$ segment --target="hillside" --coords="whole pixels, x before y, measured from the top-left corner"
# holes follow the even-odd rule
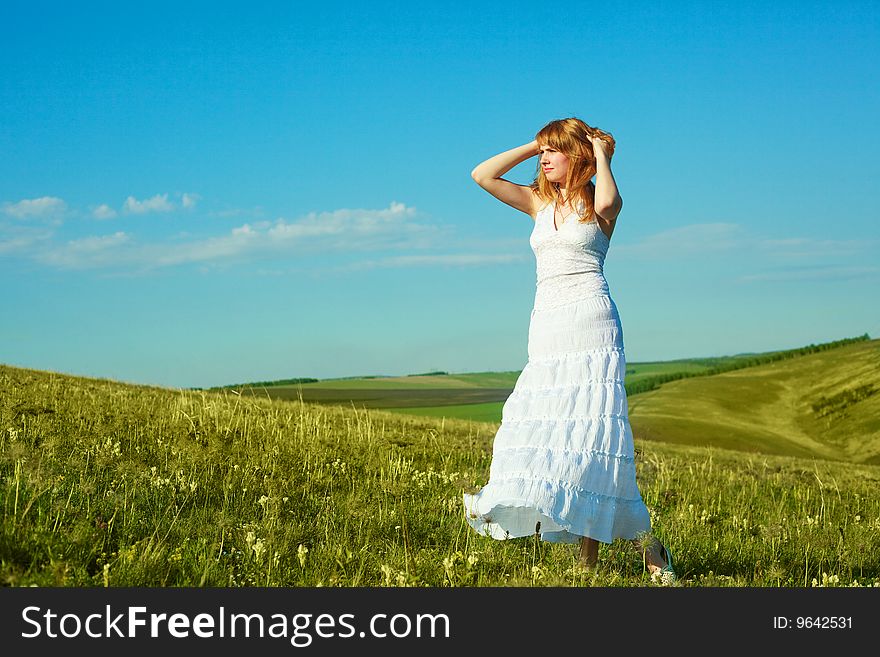
[[[625,540],[601,548],[599,570],[590,573],[577,566],[575,546],[542,543],[531,538],[499,541],[477,535],[464,522],[462,492],[473,492],[488,480],[495,425],[250,397],[234,393],[165,389],[0,366],[0,583],[15,586],[652,586],[641,561]],[[673,550],[683,586],[880,586],[880,499],[876,496],[880,467],[640,441],[636,458],[639,485],[656,531]]]
[[[320,380],[303,378],[229,385],[208,389],[213,391],[228,390],[262,397],[347,406],[368,409],[383,409],[414,415],[448,417],[488,422],[500,422],[502,408],[522,371],[458,373],[435,372],[402,376],[370,376]],[[846,345],[869,341],[868,333],[860,336],[819,344],[812,344],[787,350],[711,357],[700,357],[662,361],[626,362],[625,385],[628,397],[657,389],[668,382],[690,377],[701,377],[839,348]]]
[[[683,444],[865,463],[880,463],[880,340],[875,339],[780,361],[704,377],[683,379],[666,383],[661,388],[631,397],[629,401],[630,418],[636,438]]]

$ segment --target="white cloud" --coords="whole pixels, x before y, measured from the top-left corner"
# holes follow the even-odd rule
[[[34,217],[39,218],[54,217],[64,212],[66,208],[66,203],[60,198],[48,196],[32,199],[24,199],[16,203],[4,203],[3,208],[3,212],[8,215],[18,219],[22,219]]]
[[[69,241],[62,245],[39,252],[36,257],[41,262],[57,267],[67,269],[83,269],[118,264],[124,253],[118,249],[130,241],[130,236],[121,230],[111,235],[93,236]]]
[[[821,237],[798,237],[768,238],[757,235],[753,229],[737,223],[716,222],[685,225],[672,228],[647,235],[634,242],[615,242],[613,236],[611,250],[615,257],[643,260],[673,261],[701,256],[716,257],[725,253],[773,262],[789,262],[793,263],[807,261],[811,264],[833,258],[849,258],[877,248],[878,240],[852,239],[840,240]]]
[[[18,252],[26,252],[34,245],[47,240],[51,238],[52,232],[27,232],[21,233],[11,237],[0,237],[0,254],[12,254]]]
[[[125,212],[133,214],[143,214],[151,212],[167,212],[174,209],[174,205],[168,201],[168,193],[164,194],[157,194],[151,198],[140,201],[131,196],[126,199],[123,208]]]
[[[280,218],[273,222],[261,221],[232,228],[227,234],[188,241],[180,234],[175,241],[139,243],[122,232],[109,236],[84,238],[45,250],[38,256],[42,262],[62,268],[118,267],[148,269],[192,263],[212,263],[254,260],[266,257],[285,257],[306,251],[322,253],[330,251],[356,251],[384,249],[415,249],[435,246],[439,235],[445,233],[441,227],[415,222],[416,209],[394,201],[388,208],[376,210],[364,209],[344,209],[320,213],[311,213],[296,222]]]
[[[424,248],[430,245],[440,231],[437,227],[411,221],[416,214],[416,209],[393,201],[388,208],[376,210],[364,209],[342,209],[329,212],[311,213],[296,222],[280,218],[273,222],[265,221],[246,223],[231,230],[229,234],[177,245],[156,255],[155,264],[165,266],[190,262],[206,262],[230,259],[247,259],[304,251],[345,251],[387,248]]]
[[[797,238],[771,239],[761,239],[755,241],[755,247],[770,252],[774,255],[794,259],[799,258],[813,260],[817,258],[838,257],[845,257],[864,251],[869,245],[874,244],[876,249],[876,240],[843,240],[819,238]]]
[[[877,276],[880,272],[880,267],[870,266],[820,266],[816,267],[800,267],[739,276],[738,281],[747,282],[788,281],[815,280],[844,280]]]
[[[140,271],[186,264],[212,265],[275,259],[289,260],[308,254],[317,258],[334,253],[366,253],[395,252],[329,268],[336,271],[353,271],[379,268],[438,266],[464,267],[534,261],[525,237],[493,239],[456,235],[453,226],[422,222],[415,208],[393,200],[385,209],[348,208],[308,213],[295,220],[280,218],[270,222],[257,216],[218,235],[197,237],[189,232],[179,232],[162,240],[141,241],[126,233],[88,237],[63,243],[51,242],[52,234],[23,233],[38,228],[12,221],[5,228],[0,223],[0,252],[26,254],[52,267],[76,269],[111,268]],[[744,281],[869,276],[877,274],[874,267],[860,267],[850,258],[844,267],[828,260],[828,256],[863,254],[877,247],[876,240],[836,240],[797,237],[765,238],[739,223],[714,222],[672,227],[627,244],[617,235],[611,248],[617,258],[673,262],[678,259],[703,257],[716,258],[726,254],[750,260],[750,274],[738,279]],[[45,197],[5,205],[4,212],[17,216],[38,216],[65,207],[62,200]],[[143,201],[128,197],[124,210],[135,213],[166,211],[175,207],[164,193]],[[115,210],[102,204],[91,212],[97,218],[111,218]],[[187,193],[180,196],[182,205],[195,203],[199,195]],[[809,268],[781,267],[803,263],[809,257]]]
[[[198,200],[200,200],[201,196],[197,194],[191,193],[182,193],[181,204],[183,208],[188,209],[194,208]]]
[[[4,220],[0,217],[0,254],[11,255],[16,254],[28,256],[40,245],[49,243],[54,234],[54,225],[58,224],[61,220],[48,222],[44,219],[31,222],[23,222],[15,220]]]
[[[108,205],[106,204],[102,204],[93,209],[92,213],[94,218],[102,220],[115,218],[117,216],[117,212]]]
[[[619,257],[631,256],[640,259],[659,259],[663,260],[676,259],[686,255],[699,254],[743,247],[746,232],[741,225],[734,223],[716,222],[685,225],[675,227],[648,235],[635,242],[627,243],[615,243],[613,234],[611,250]]]
[[[361,261],[340,267],[336,271],[360,270],[378,268],[425,266],[449,266],[456,267],[494,265],[524,262],[533,260],[533,256],[529,254],[492,254],[478,253],[476,254],[460,254],[414,255],[394,256],[377,260]]]
[[[265,245],[280,245],[299,244],[308,248],[343,250],[375,250],[383,248],[426,248],[432,246],[436,237],[444,230],[438,226],[419,223],[413,220],[417,210],[402,203],[392,202],[388,208],[376,210],[360,209],[341,209],[329,212],[311,213],[296,221],[277,220],[273,223],[264,221],[255,223],[251,227]]]

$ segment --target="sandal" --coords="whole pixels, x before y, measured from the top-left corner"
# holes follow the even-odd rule
[[[658,541],[660,547],[661,557],[666,562],[665,566],[651,575],[652,580],[663,585],[669,585],[673,586],[678,584],[678,579],[673,567],[671,554],[668,548],[663,544]]]

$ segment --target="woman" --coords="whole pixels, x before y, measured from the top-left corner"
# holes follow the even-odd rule
[[[495,437],[489,483],[476,494],[464,494],[466,518],[474,530],[501,540],[538,533],[547,542],[580,543],[580,562],[590,569],[597,564],[599,542],[610,543],[616,538],[632,539],[654,577],[665,584],[677,583],[668,549],[650,535],[650,517],[636,484],[633,439],[624,384],[625,362],[622,325],[603,272],[604,260],[623,203],[609,165],[616,144],[612,136],[573,117],[547,123],[532,142],[499,154],[479,164],[472,172],[473,179],[484,189],[503,202],[531,216],[535,223],[529,240],[537,260],[537,289],[529,329],[528,361],[502,410],[502,423]],[[500,176],[532,156],[540,156],[537,176],[530,186],[514,184]]]

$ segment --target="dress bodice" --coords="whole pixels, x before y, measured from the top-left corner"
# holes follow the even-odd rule
[[[535,309],[557,306],[585,297],[609,293],[604,273],[604,261],[611,242],[594,218],[586,222],[580,222],[576,213],[571,214],[557,227],[554,222],[555,202],[547,204],[538,212],[530,239],[530,246],[535,254],[537,275]],[[585,211],[582,204],[578,211]]]

